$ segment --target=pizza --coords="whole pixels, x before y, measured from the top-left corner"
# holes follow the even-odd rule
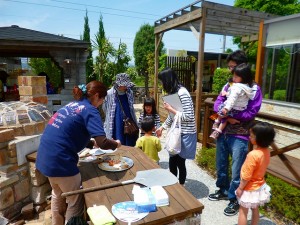
[[[99,159],[98,167],[101,169],[108,171],[120,171],[125,170],[131,167],[133,163],[132,160],[126,157],[122,157],[121,155],[117,154],[115,155],[107,155],[101,156],[97,159]]]

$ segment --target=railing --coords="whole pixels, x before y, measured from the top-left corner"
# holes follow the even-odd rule
[[[292,151],[300,148],[300,120],[297,120],[284,117],[261,112],[259,112],[256,118],[257,121],[266,121],[272,124],[276,130],[277,134],[276,135],[275,141],[271,146],[271,162],[268,168],[268,172],[273,175],[280,178],[289,183],[295,186],[300,188],[300,158],[294,157],[284,154],[284,153]],[[202,147],[215,147],[215,143],[209,138],[209,134],[211,131],[212,125],[212,121],[208,118],[213,112],[213,106],[214,102],[212,98],[207,98],[204,102],[204,124],[202,142]]]

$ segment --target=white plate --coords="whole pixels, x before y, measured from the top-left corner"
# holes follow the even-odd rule
[[[133,223],[131,222],[136,222],[142,219],[149,214],[148,212],[144,213],[138,213],[137,207],[134,201],[129,201],[125,202],[121,202],[113,205],[112,208],[112,212],[115,217],[119,220],[123,222],[127,222],[129,224]]]
[[[108,162],[100,162],[98,165],[98,166],[101,170],[115,172],[123,171],[128,169],[132,167],[133,165],[134,164],[132,159],[127,157],[121,157],[121,162],[117,164],[113,165],[115,166],[110,166]],[[126,163],[126,167],[123,167],[122,164]]]
[[[101,154],[109,154],[113,153],[117,151],[117,147],[115,150],[109,149],[105,149],[107,150],[99,148],[95,148],[95,150],[98,150],[104,153]]]
[[[97,159],[97,156],[89,155],[91,156],[87,156],[85,157],[79,158],[79,162],[91,162]]]
[[[95,149],[91,149],[89,152],[89,154],[95,156],[105,154],[105,152],[102,152],[104,151],[99,148],[93,148]]]

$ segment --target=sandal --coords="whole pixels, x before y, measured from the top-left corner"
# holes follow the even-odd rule
[[[215,130],[214,130],[209,137],[215,139],[216,140],[219,136],[221,133],[219,131]]]

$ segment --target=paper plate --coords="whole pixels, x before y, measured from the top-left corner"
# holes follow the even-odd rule
[[[101,170],[113,172],[117,172],[126,170],[132,167],[134,163],[132,159],[127,157],[122,156],[120,162],[118,163],[116,163],[112,166],[108,164],[110,163],[106,161],[102,162],[99,163],[98,166]],[[112,156],[111,156],[112,158],[114,157]]]
[[[138,213],[137,206],[134,202],[135,201],[128,201],[124,202],[121,202],[113,205],[112,208],[112,212],[115,217],[119,220],[123,222],[128,222],[126,223],[131,224],[132,222],[136,222],[142,219],[148,215],[149,213],[150,212],[142,213]]]

